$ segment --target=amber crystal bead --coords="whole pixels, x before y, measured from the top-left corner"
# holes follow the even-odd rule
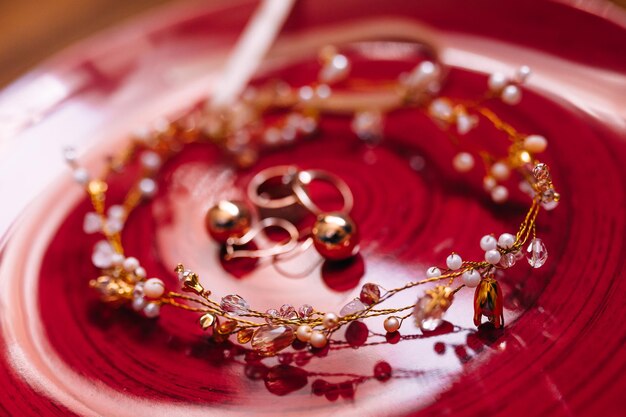
[[[216,328],[217,333],[224,335],[227,335],[233,332],[233,331],[237,326],[237,322],[234,320],[227,320],[217,325]]]
[[[251,340],[252,347],[259,355],[266,356],[272,356],[291,345],[294,340],[295,336],[293,329],[287,326],[273,326],[267,325],[258,328],[254,333]]]
[[[255,330],[251,328],[247,328],[245,329],[241,329],[237,334],[237,341],[241,344],[245,344],[249,342],[252,338],[254,331]]]
[[[381,293],[380,292],[380,288],[378,285],[371,283],[367,283],[362,286],[359,298],[364,304],[369,305],[376,303],[380,300]]]

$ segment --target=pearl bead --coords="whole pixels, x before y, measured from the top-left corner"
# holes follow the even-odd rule
[[[530,76],[532,72],[530,67],[526,65],[523,65],[517,70],[516,75],[519,82],[524,82]]]
[[[474,164],[474,157],[470,154],[466,152],[459,152],[453,159],[453,165],[455,169],[459,172],[468,172],[473,168]]]
[[[144,315],[148,318],[155,318],[159,316],[160,312],[160,305],[156,303],[152,302],[150,302],[144,307],[143,311]]]
[[[143,178],[139,183],[138,187],[144,197],[151,197],[155,195],[157,191],[157,187],[156,183],[153,179],[149,178]]]
[[[320,348],[324,347],[327,343],[327,339],[325,335],[321,332],[316,330],[313,330],[311,334],[309,339],[309,343],[314,347],[316,348]]]
[[[480,246],[483,251],[487,251],[491,250],[496,249],[497,245],[497,241],[494,236],[490,235],[486,235],[481,238],[480,242]]]
[[[312,87],[307,85],[300,88],[298,93],[301,100],[303,101],[307,101],[312,99],[314,95],[314,91]]]
[[[518,86],[514,85],[507,85],[503,90],[501,96],[503,102],[510,105],[516,105],[521,101],[522,95],[521,91]]]
[[[400,328],[400,322],[398,318],[393,316],[386,318],[384,322],[384,328],[388,333],[392,333],[396,331]]]
[[[85,185],[88,183],[89,179],[89,175],[86,169],[82,168],[78,168],[73,171],[73,177],[76,182],[81,185]]]
[[[318,86],[317,85],[315,92],[318,97],[324,99],[330,97],[330,96],[332,92],[331,88],[326,84],[322,84]]]
[[[141,154],[140,161],[142,166],[147,169],[154,171],[160,167],[161,163],[161,159],[159,155],[155,152],[151,151],[146,151]]]
[[[427,269],[426,274],[427,278],[433,278],[441,276],[441,270],[438,268],[433,266]]]
[[[505,202],[508,198],[508,189],[502,185],[498,185],[492,189],[491,194],[492,200],[496,203],[501,203]]]
[[[331,329],[335,328],[337,325],[339,320],[338,316],[334,313],[326,313],[324,317],[323,318],[322,323],[325,328],[330,330]]]
[[[163,281],[157,278],[151,278],[146,280],[144,286],[144,295],[150,298],[156,299],[161,297],[165,291],[165,287]]]
[[[63,156],[66,162],[67,163],[71,165],[76,163],[77,159],[78,159],[76,150],[72,147],[67,147],[63,149]]]
[[[140,297],[135,297],[132,302],[132,306],[133,310],[138,311],[140,311],[145,308],[146,304],[146,299],[142,296],[138,296]]]
[[[523,144],[524,148],[528,151],[532,153],[539,153],[544,152],[547,146],[547,142],[546,138],[540,135],[530,135],[525,138]]]
[[[107,210],[107,214],[109,218],[119,220],[124,220],[126,216],[126,210],[123,206],[119,205],[113,205]]]
[[[457,254],[453,253],[447,257],[446,262],[447,267],[451,270],[458,270],[462,265],[462,258]]]
[[[138,259],[134,257],[127,257],[123,262],[123,268],[128,272],[132,272],[136,270],[140,265]]]
[[[514,245],[515,241],[515,236],[509,233],[504,233],[502,234],[501,234],[498,240],[498,244],[501,248],[508,249],[512,247]]]
[[[508,81],[506,77],[503,73],[496,72],[496,73],[491,74],[488,80],[488,85],[490,90],[495,91],[499,91],[503,89],[507,83]]]
[[[492,250],[487,250],[485,254],[485,260],[489,263],[493,265],[495,265],[499,263],[501,258],[501,256],[500,252],[496,249],[490,249]]]
[[[493,189],[497,184],[496,179],[491,176],[485,176],[483,180],[483,186],[485,190],[489,192],[493,190]]]
[[[467,271],[462,274],[462,280],[464,284],[468,287],[472,288],[477,287],[481,279],[481,277],[480,273],[475,270],[471,270]]]
[[[312,330],[310,326],[306,325],[301,325],[297,328],[296,332],[296,336],[300,341],[305,342],[309,341],[312,335]]]
[[[146,277],[146,271],[143,267],[139,266],[141,267],[136,268],[134,272],[135,276],[140,279],[142,279]]]
[[[504,163],[502,162],[497,162],[492,165],[491,169],[491,173],[494,178],[498,180],[503,181],[508,179],[510,175],[510,170],[508,166]]]
[[[124,257],[124,256],[118,253],[113,253],[115,254],[111,255],[111,261],[112,265],[117,266],[121,266],[123,263],[125,258]]]

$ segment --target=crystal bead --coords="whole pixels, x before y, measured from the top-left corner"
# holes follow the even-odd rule
[[[414,311],[414,316],[417,324],[422,331],[433,331],[442,323],[444,314],[451,304],[452,303],[453,295],[449,287],[438,286],[431,290],[427,291],[425,295],[417,301]]]
[[[228,295],[222,298],[220,306],[224,311],[237,315],[241,315],[247,313],[249,309],[249,305],[241,296],[234,294],[236,295]]]
[[[254,333],[251,340],[251,346],[257,353],[263,356],[271,356],[290,346],[295,337],[293,329],[287,326],[275,326],[268,325],[257,328]]]
[[[279,312],[279,316],[282,318],[289,320],[294,320],[298,318],[298,315],[295,309],[292,305],[288,304],[284,304],[280,309]]]
[[[233,330],[237,327],[237,321],[233,320],[227,320],[219,324],[218,322],[218,324],[215,329],[220,335],[227,335],[231,334]]]
[[[537,182],[540,183],[550,182],[551,181],[551,177],[548,166],[547,165],[543,163],[539,163],[533,168],[532,173]]]
[[[238,343],[243,344],[245,344],[249,342],[252,338],[254,331],[255,330],[251,328],[247,328],[245,329],[241,329],[237,334],[237,339]]]
[[[547,259],[548,253],[546,248],[541,239],[537,238],[534,238],[529,245],[527,249],[527,259],[529,264],[534,268],[539,268],[544,265]]]
[[[380,288],[378,285],[371,283],[365,283],[362,287],[359,298],[362,303],[369,305],[376,303],[380,300],[381,293],[380,292]]]
[[[102,220],[99,214],[94,212],[90,212],[85,215],[83,223],[83,231],[87,234],[92,234],[101,231],[102,227]]]
[[[342,317],[358,313],[366,309],[367,307],[360,299],[356,298],[355,299],[346,304],[340,311],[339,314]]]
[[[541,193],[541,202],[544,204],[550,203],[556,201],[558,202],[560,196],[559,195],[554,189],[555,188],[548,188]]]
[[[510,268],[514,266],[517,261],[517,257],[515,253],[507,253],[501,256],[500,265],[504,268]]]
[[[308,318],[313,314],[314,310],[312,306],[307,304],[301,306],[298,310],[298,316],[301,318]]]
[[[274,309],[269,309],[267,310],[266,310],[265,314],[269,316],[269,317],[266,318],[266,322],[269,324],[272,324],[273,322],[272,318],[276,318],[280,317],[278,310]]]

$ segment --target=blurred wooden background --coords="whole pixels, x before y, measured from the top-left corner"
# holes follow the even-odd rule
[[[0,0],[0,87],[5,85],[43,60],[71,43],[142,12],[174,0]]]
[[[0,0],[0,88],[30,69],[39,62],[72,43],[93,33],[129,18],[144,11],[175,0]],[[626,0],[612,0],[617,4],[626,7]]]

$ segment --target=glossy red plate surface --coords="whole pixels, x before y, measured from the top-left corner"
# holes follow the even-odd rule
[[[619,15],[609,20],[558,3],[485,1],[472,5],[449,1],[395,2],[298,2],[260,76],[280,76],[297,86],[314,79],[317,69],[313,56],[320,42],[381,39],[434,42],[445,62],[454,66],[444,93],[457,97],[476,97],[485,90],[485,72],[528,64],[536,71],[519,107],[494,104],[495,111],[521,131],[544,134],[551,141],[545,159],[550,165],[563,200],[555,212],[541,212],[538,231],[551,253],[547,264],[537,272],[522,264],[504,275],[507,328],[499,333],[486,326],[477,331],[471,324],[471,293],[460,293],[441,330],[425,335],[406,322],[399,337],[386,338],[377,320],[350,328],[345,338],[359,349],[341,343],[319,354],[296,348],[270,360],[253,361],[240,346],[207,342],[191,314],[163,309],[161,320],[151,321],[101,304],[86,284],[97,272],[88,260],[96,238],[82,234],[82,219],[89,205],[56,158],[62,145],[78,144],[84,152],[83,160],[95,170],[102,155],[122,145],[129,132],[162,115],[173,114],[212,91],[223,57],[254,8],[255,2],[185,5],[167,9],[74,48],[9,88],[0,99],[3,140],[1,145],[3,195],[14,196],[2,218],[2,226],[14,225],[5,236],[0,264],[1,314],[0,412],[7,415],[356,415],[562,415],[623,416],[620,398],[626,388],[624,342],[625,168],[626,154],[624,105],[626,60],[621,53],[626,37]],[[422,277],[427,266],[441,264],[452,249],[471,259],[480,257],[478,242],[483,233],[513,231],[524,215],[526,200],[518,194],[504,207],[495,207],[482,192],[480,173],[461,177],[449,168],[454,148],[438,128],[416,111],[401,111],[389,118],[381,146],[367,147],[350,132],[348,119],[326,118],[319,136],[292,148],[266,153],[251,170],[235,171],[213,148],[197,144],[166,165],[155,202],[138,209],[129,220],[124,236],[127,253],[139,257],[148,271],[175,286],[172,266],[181,261],[197,270],[215,294],[240,293],[258,309],[309,302],[321,310],[337,310],[357,294],[361,284],[372,280],[388,288]],[[341,269],[325,263],[303,278],[289,280],[269,268],[243,263],[222,268],[217,249],[202,229],[203,214],[215,199],[240,195],[252,175],[264,167],[288,163],[329,170],[345,179],[356,197],[353,216],[362,229],[363,253]],[[355,71],[359,76],[389,78],[413,66],[421,56],[403,52],[392,63],[373,48],[355,57]],[[462,143],[467,146],[477,142],[502,150],[503,138],[484,124]],[[127,179],[118,177],[112,185],[112,195],[120,197]],[[392,302],[412,304],[420,289]],[[18,219],[24,201],[38,195]],[[374,377],[389,371],[392,377],[383,382]],[[315,262],[312,254],[305,254],[301,263]]]

